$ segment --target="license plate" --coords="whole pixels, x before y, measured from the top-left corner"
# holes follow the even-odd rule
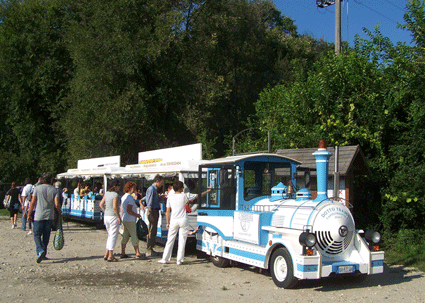
[[[352,266],[339,266],[338,271],[341,274],[347,273],[351,273],[355,270],[352,270],[355,268]]]

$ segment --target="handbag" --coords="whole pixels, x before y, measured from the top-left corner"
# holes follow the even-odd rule
[[[148,228],[146,224],[143,219],[139,218],[137,222],[136,221],[136,226],[137,236],[139,240],[142,240],[148,233]]]
[[[3,201],[3,204],[5,208],[9,209],[10,207],[10,200],[12,199],[7,200],[7,196],[8,198],[7,194]]]
[[[186,195],[185,196],[186,202],[185,207],[186,213],[191,213],[192,211],[192,210],[189,204],[189,201]]]
[[[60,215],[59,214],[57,228],[55,233],[53,241],[53,245],[55,250],[60,250],[63,248],[64,244],[64,238],[62,226],[62,216]]]

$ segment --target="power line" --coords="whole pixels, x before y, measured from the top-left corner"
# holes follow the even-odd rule
[[[354,0],[355,2],[356,3],[363,6],[379,15],[383,17],[396,24],[397,24],[399,23],[395,21],[379,12],[372,8],[366,5],[361,2],[357,1],[359,0]]]
[[[387,2],[391,4],[397,8],[403,11],[403,12],[406,10],[397,5],[388,0],[384,0]]]

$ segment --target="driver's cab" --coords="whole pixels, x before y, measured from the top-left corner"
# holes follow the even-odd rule
[[[245,206],[254,204],[258,201],[266,198],[270,198],[272,194],[272,188],[282,182],[282,183],[295,188],[296,184],[296,168],[299,164],[298,161],[277,155],[267,154],[251,155],[237,156],[214,160],[200,166],[199,176],[204,176],[204,178],[200,178],[198,186],[200,197],[202,192],[211,186],[211,191],[205,196],[200,199],[200,208],[214,210],[246,210]]]
[[[248,212],[259,218],[265,216],[269,219],[272,204],[266,206],[271,200],[272,188],[284,179],[295,186],[296,178],[296,167],[300,164],[295,160],[273,154],[257,154],[236,156],[213,160],[206,162],[199,166],[198,176],[204,176],[199,178],[198,191],[198,197],[200,197],[200,206],[198,210],[198,225],[218,234],[225,240],[235,239],[234,229],[237,224],[241,214]],[[260,200],[262,205],[256,205]],[[262,234],[259,229],[257,235]],[[211,190],[207,191],[210,186]]]

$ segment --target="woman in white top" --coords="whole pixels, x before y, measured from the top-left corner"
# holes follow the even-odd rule
[[[139,240],[137,236],[137,230],[136,223],[137,219],[141,217],[137,212],[137,206],[134,199],[132,195],[133,193],[137,192],[137,186],[135,182],[129,182],[125,183],[124,190],[125,193],[121,199],[122,203],[122,222],[124,227],[123,236],[121,243],[122,250],[121,253],[121,258],[128,258],[125,252],[126,246],[130,238],[136,254],[136,259],[146,259],[145,255],[140,253],[139,246]]]
[[[115,179],[111,181],[109,190],[106,193],[100,203],[99,206],[104,213],[104,222],[108,235],[106,246],[106,250],[105,254],[104,259],[110,262],[115,262],[120,261],[114,257],[113,252],[117,239],[119,232],[119,227],[121,223],[121,218],[119,213],[120,203],[118,192],[120,188],[119,180]]]
[[[184,184],[180,181],[177,181],[173,184],[173,188],[175,193],[169,196],[168,196],[166,208],[166,218],[167,222],[168,234],[167,242],[164,250],[162,259],[157,262],[164,264],[169,262],[170,260],[177,232],[179,232],[178,250],[177,257],[177,265],[180,265],[184,260],[185,246],[188,234],[189,227],[188,224],[186,211],[185,205],[189,201],[183,192],[184,188]]]

